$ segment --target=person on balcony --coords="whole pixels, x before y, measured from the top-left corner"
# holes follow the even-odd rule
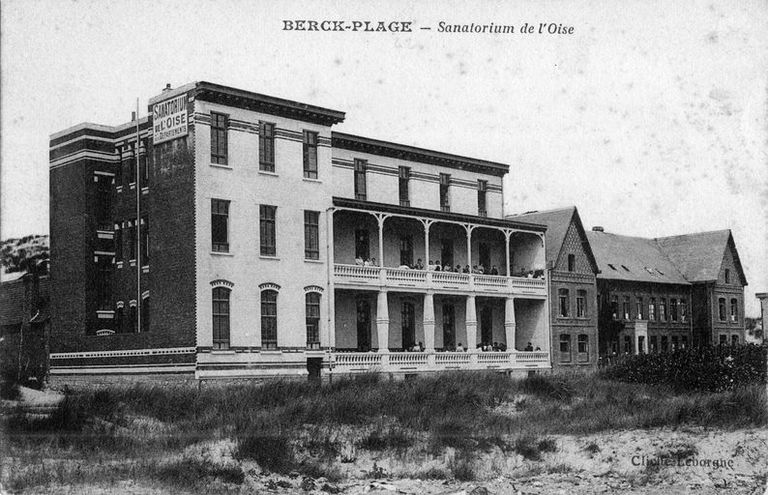
[[[462,271],[462,273],[470,273],[470,269],[469,265],[465,265],[465,266]]]
[[[440,260],[436,260],[435,262],[435,266],[434,271],[441,271],[441,265]]]
[[[447,264],[443,266],[443,271],[448,272],[454,271],[453,270],[450,264]]]
[[[434,271],[435,269],[435,265],[433,261],[434,260],[429,260],[428,266],[427,267],[428,271]]]
[[[454,270],[457,273],[461,273],[462,269],[460,264],[457,264]]]
[[[415,266],[415,269],[420,270],[424,270],[424,265],[421,258],[419,258]]]
[[[499,272],[496,266],[494,265],[493,264],[490,274],[493,275],[499,275]]]
[[[478,264],[478,272],[479,274],[483,274],[485,273],[485,269],[484,265],[480,264],[479,266]]]
[[[528,342],[527,346],[525,347],[524,351],[528,352],[532,352],[534,349],[531,342]]]
[[[398,269],[405,270],[409,270],[412,268],[406,264],[401,264],[398,268]]]
[[[370,261],[370,266],[378,266],[378,264],[375,257],[372,257]]]
[[[355,264],[359,266],[363,266],[364,264],[364,260],[360,257],[356,257],[355,260]]]
[[[456,347],[456,352],[465,352],[465,350],[461,342],[460,341]]]
[[[500,342],[499,345],[499,351],[501,352],[505,352],[507,351],[507,347],[505,343],[504,342]]]

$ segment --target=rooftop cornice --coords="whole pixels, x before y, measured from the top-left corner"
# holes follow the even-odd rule
[[[332,132],[333,147],[377,155],[430,164],[451,168],[472,171],[501,177],[509,172],[509,165],[501,163],[467,157],[390,142],[338,132]]]

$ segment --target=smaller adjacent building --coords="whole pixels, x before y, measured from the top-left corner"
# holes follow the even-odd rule
[[[508,216],[507,219],[546,225],[546,270],[550,295],[550,320],[552,357],[554,369],[592,368],[596,366],[598,357],[597,306],[597,293],[596,276],[599,270],[577,209],[570,207]]]
[[[737,344],[744,341],[743,288],[747,283],[730,230],[700,233],[652,239],[607,233],[600,227],[595,227],[587,235],[600,271],[597,277],[599,316],[598,327],[601,356],[652,352],[666,352],[690,345],[725,344]]]

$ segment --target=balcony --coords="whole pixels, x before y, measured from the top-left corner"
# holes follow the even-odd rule
[[[546,297],[546,281],[542,278],[513,277],[418,270],[410,270],[395,268],[383,268],[375,266],[364,266],[344,264],[334,264],[334,282],[336,286],[362,289],[383,287],[388,288],[472,292],[484,294],[513,294]]]
[[[547,369],[551,367],[548,352],[534,352],[512,351],[510,352],[479,352],[475,353],[461,352],[393,352],[389,353],[357,352],[337,352],[331,354],[331,372],[336,373],[393,372],[415,372],[465,370],[494,370],[505,371],[516,370]]]

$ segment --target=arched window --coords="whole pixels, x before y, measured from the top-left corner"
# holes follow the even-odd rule
[[[212,311],[213,333],[213,349],[228,349],[230,342],[230,299],[231,289],[224,287],[214,287],[212,290]]]
[[[123,333],[125,324],[124,317],[124,310],[123,306],[117,306],[115,314],[115,327],[114,329],[116,333]]]
[[[136,331],[138,321],[137,320],[137,308],[135,304],[134,304],[130,306],[130,309],[129,333],[135,333]]]
[[[738,301],[736,298],[732,298],[730,302],[730,316],[731,322],[737,322],[738,320]]]
[[[309,292],[305,294],[306,333],[307,331],[307,348],[318,349],[320,348],[319,326],[320,318],[320,294],[316,292]]]
[[[141,312],[141,332],[148,332],[150,329],[150,300],[148,296],[143,299],[142,303]]]
[[[261,331],[262,349],[277,349],[277,291],[269,289],[261,291]]]
[[[718,301],[718,312],[719,320],[722,321],[726,321],[726,302],[725,298],[719,298]]]

